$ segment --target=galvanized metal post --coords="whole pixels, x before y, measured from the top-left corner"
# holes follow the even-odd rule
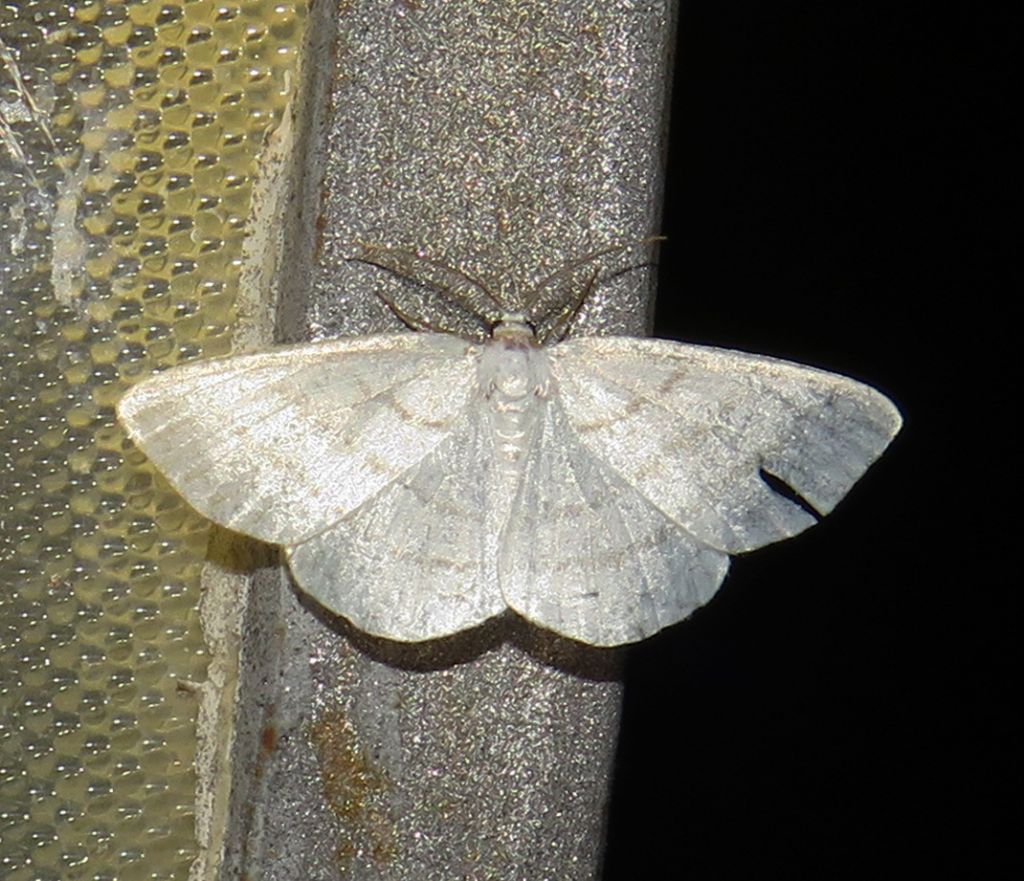
[[[286,242],[279,278],[278,338],[291,340],[399,329],[377,292],[411,297],[409,282],[345,260],[347,244],[359,240],[420,249],[494,283],[528,281],[597,246],[650,235],[657,230],[674,4],[620,0],[557,4],[536,0],[503,3],[353,2],[313,9],[299,115],[300,172],[283,219]],[[285,578],[265,572],[244,614],[230,805],[221,878],[298,879],[503,879],[593,879],[599,871],[605,809],[620,706],[619,652],[580,647],[510,617],[426,646],[404,646],[368,638],[299,596]],[[652,278],[643,267],[602,283],[580,317],[580,331],[644,333],[649,324]]]

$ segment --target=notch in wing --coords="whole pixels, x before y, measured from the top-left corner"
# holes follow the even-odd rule
[[[119,417],[133,439],[187,501],[202,514],[227,527],[271,543],[294,544],[316,534],[386,486],[436,448],[461,420],[476,379],[474,348],[447,334],[384,335],[295,346],[186,365],[151,377],[129,390],[118,406]]]
[[[900,414],[887,398],[865,385],[845,377],[775,359],[726,350],[661,341],[626,338],[582,338],[560,344],[551,350],[552,371],[570,424],[585,447],[699,541],[729,553],[747,551],[796,534],[817,521],[797,503],[772,490],[760,476],[762,470],[782,480],[821,514],[829,513],[901,428]]]

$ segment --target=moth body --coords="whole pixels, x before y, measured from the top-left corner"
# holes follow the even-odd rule
[[[493,535],[500,534],[523,476],[523,469],[536,432],[542,420],[552,382],[550,363],[546,350],[538,345],[532,328],[518,316],[512,315],[497,325],[491,337],[482,347],[479,357],[477,375],[495,454],[491,491],[494,501],[490,507],[491,523],[487,531]]]
[[[478,366],[478,380],[485,397],[498,452],[506,462],[515,463],[520,460],[536,423],[538,408],[548,396],[551,383],[550,363],[546,351],[537,345],[532,329],[523,322],[511,320],[498,325],[491,339],[483,345]]]

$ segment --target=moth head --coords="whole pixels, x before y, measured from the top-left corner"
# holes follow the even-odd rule
[[[501,341],[514,346],[536,346],[536,338],[535,329],[522,312],[508,312],[492,327],[491,335],[494,340]]]

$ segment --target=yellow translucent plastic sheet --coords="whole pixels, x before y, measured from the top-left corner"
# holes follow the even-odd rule
[[[196,700],[186,683],[203,679],[207,660],[196,608],[209,529],[132,450],[115,420],[114,404],[126,386],[159,367],[231,350],[240,263],[259,157],[288,104],[305,16],[304,2],[25,0],[0,7],[0,877],[11,880],[185,879],[196,852],[194,821]]]

